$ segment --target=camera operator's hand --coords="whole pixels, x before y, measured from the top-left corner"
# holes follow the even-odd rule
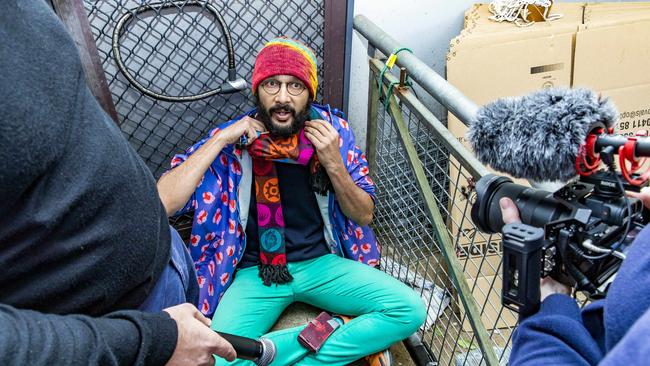
[[[504,197],[499,200],[501,211],[503,220],[505,224],[517,223],[521,222],[518,209],[513,201],[510,198]]]
[[[552,294],[562,294],[571,295],[571,288],[557,281],[550,277],[541,278],[540,285],[541,299],[542,301],[548,296]],[[502,214],[502,217],[505,224],[517,223],[521,221],[520,218],[518,208],[510,198],[502,197],[499,202]],[[647,198],[650,200],[650,190],[648,190]]]
[[[200,365],[210,366],[214,365],[213,353],[229,361],[235,360],[236,354],[233,346],[210,328],[210,320],[201,314],[196,307],[187,303],[164,309],[176,322],[178,329],[178,335],[177,344],[174,351],[166,366],[187,365]]]
[[[570,296],[571,294],[571,288],[563,283],[557,281],[548,275],[540,280],[540,300],[542,301],[548,296],[554,294],[562,294]]]
[[[650,209],[650,187],[644,187],[639,191],[641,192],[627,192],[628,196],[639,199],[643,204],[645,208]]]

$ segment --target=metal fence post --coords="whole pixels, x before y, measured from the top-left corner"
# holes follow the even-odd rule
[[[87,83],[92,93],[106,113],[119,125],[119,120],[108,85],[97,48],[82,0],[53,0],[52,4],[55,11],[65,25],[77,46],[86,78]]]
[[[371,68],[369,72],[368,107],[367,122],[366,149],[366,154],[371,174],[375,172],[377,161],[376,163],[377,129],[377,113],[379,93],[378,86],[372,70]]]
[[[465,278],[464,273],[457,257],[453,243],[447,232],[446,226],[435,200],[434,194],[430,187],[422,165],[409,134],[408,128],[392,95],[385,95],[389,100],[389,110],[392,117],[402,145],[408,157],[408,162],[415,174],[418,186],[428,212],[434,224],[434,235],[438,240],[441,249],[449,268],[453,283],[459,294],[464,307],[468,315],[469,321],[474,331],[486,363],[491,366],[498,366],[499,362],[493,349],[493,344],[481,320],[480,312]]]

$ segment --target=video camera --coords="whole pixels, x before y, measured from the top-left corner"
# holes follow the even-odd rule
[[[643,227],[648,217],[641,201],[627,196],[626,191],[639,192],[641,186],[647,185],[647,175],[630,174],[625,166],[622,174],[615,171],[613,157],[616,147],[625,143],[626,138],[606,134],[599,137],[602,144],[599,155],[592,154],[598,139],[594,138],[588,150],[583,150],[576,164],[580,179],[569,183],[553,193],[516,184],[509,178],[490,174],[483,177],[476,183],[476,198],[471,211],[472,220],[480,230],[486,233],[503,233],[503,275],[502,298],[503,305],[525,316],[536,312],[540,305],[540,279],[549,276],[584,293],[590,301],[606,296],[608,282],[621,266],[626,250]],[[504,225],[499,204],[501,197],[510,197],[519,209],[521,223]],[[609,169],[597,170],[601,157]]]
[[[613,133],[619,115],[610,99],[586,89],[549,88],[520,97],[498,99],[479,108],[469,127],[467,138],[478,160],[492,168],[515,177],[537,181],[567,181],[580,174],[579,180],[572,181],[553,194],[515,184],[507,178],[491,175],[484,176],[476,184],[477,199],[472,208],[472,219],[479,229],[488,233],[503,232],[503,280],[502,297],[504,305],[517,311],[524,316],[536,311],[540,304],[539,279],[548,275],[583,292],[592,300],[606,295],[608,282],[620,267],[627,247],[645,222],[643,203],[627,196],[626,191],[637,191],[650,180],[650,173],[645,162],[650,155],[650,138],[646,135],[626,136]],[[500,197],[510,197],[519,208],[522,224],[503,225],[499,203]]]

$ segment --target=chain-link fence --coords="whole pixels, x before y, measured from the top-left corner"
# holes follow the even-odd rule
[[[383,269],[388,273],[403,280],[420,292],[428,307],[428,320],[419,333],[423,342],[440,365],[485,365],[486,361],[460,297],[469,296],[475,300],[480,312],[480,322],[486,330],[496,359],[503,365],[507,363],[511,338],[517,318],[515,313],[501,306],[500,295],[502,278],[500,269],[501,263],[500,236],[490,236],[480,233],[470,219],[472,174],[455,158],[457,152],[446,147],[435,132],[432,124],[415,111],[413,105],[397,92],[399,117],[385,110],[379,101],[376,122],[376,140],[370,146],[375,146],[374,174],[378,192],[376,216],[373,224],[383,249]],[[430,187],[461,266],[471,294],[463,294],[454,284],[451,278],[450,266],[442,254],[442,245],[437,238],[434,223],[427,209],[424,196],[398,130],[396,117],[403,121],[426,176],[426,184]]]
[[[301,40],[313,48],[321,66],[324,54],[324,1],[277,0],[267,1],[257,0],[215,1],[83,0],[123,132],[157,178],[166,169],[173,154],[181,151],[197,141],[217,124],[237,116],[253,106],[249,90],[233,94],[219,95],[193,102],[175,103],[160,101],[146,96],[134,88],[118,69],[114,60],[112,36],[119,19],[127,13],[132,13],[132,20],[123,27],[118,46],[125,68],[137,82],[153,92],[171,96],[198,94],[219,87],[228,78],[227,55],[224,34],[217,20],[206,4],[213,6],[224,20],[232,36],[237,76],[250,81],[256,53],[267,40],[283,35]],[[139,13],[138,9],[146,6],[153,9]],[[323,81],[323,68],[319,67],[319,79]],[[322,87],[316,97],[322,99]]]

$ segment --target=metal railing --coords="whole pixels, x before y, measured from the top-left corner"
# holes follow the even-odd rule
[[[472,183],[489,172],[429,110],[409,88],[394,87],[400,80],[389,72],[384,72],[384,62],[374,57],[377,50],[388,56],[402,46],[361,14],[354,18],[354,29],[368,40],[370,61],[367,152],[378,189],[378,203],[374,227],[383,249],[383,270],[408,283],[420,292],[428,307],[428,319],[418,334],[432,357],[439,365],[498,365],[507,363],[512,333],[516,325],[517,315],[500,303],[501,259],[500,236],[482,234],[470,219]],[[396,64],[406,69],[410,77],[467,125],[476,116],[477,106],[414,55],[401,51]]]

